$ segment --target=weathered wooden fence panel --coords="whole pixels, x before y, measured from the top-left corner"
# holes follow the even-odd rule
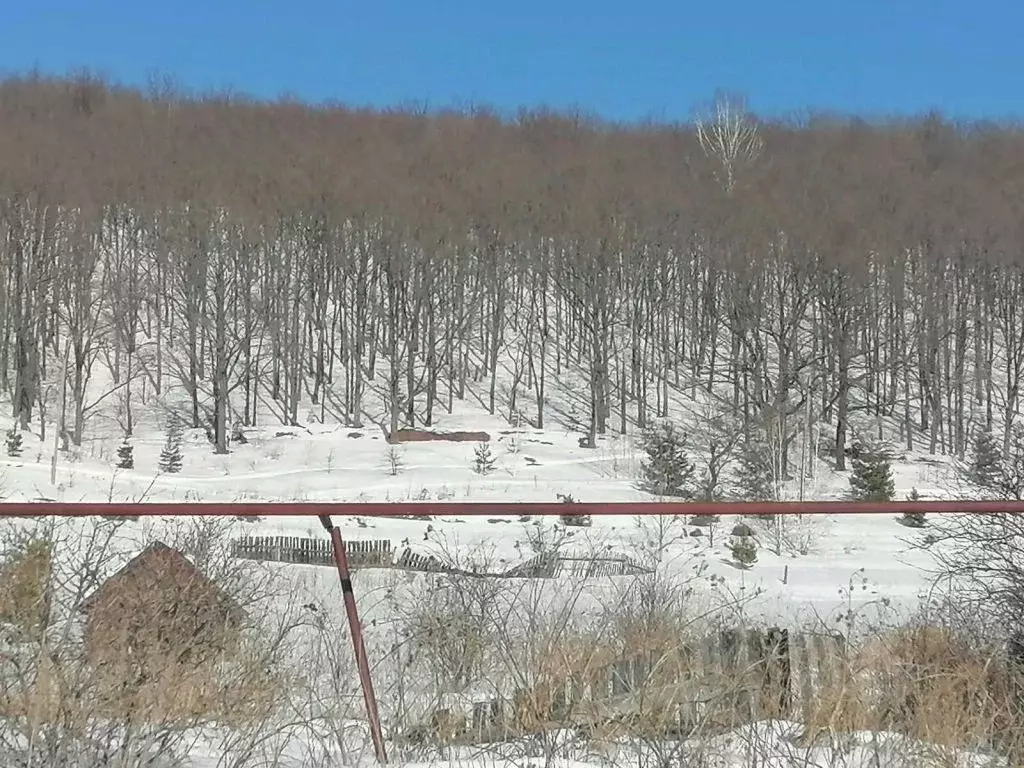
[[[645,709],[664,692],[677,706],[675,722],[665,725],[681,736],[700,726],[706,720],[728,727],[761,719],[806,717],[814,705],[815,699],[846,655],[843,636],[791,632],[787,629],[772,628],[765,630],[725,630],[685,645],[689,664],[684,680],[671,671],[666,677],[659,671],[669,666],[640,655],[611,660],[606,669],[587,673],[588,681],[570,678],[539,684],[537,691],[547,690],[548,694],[532,695],[529,690],[518,690],[486,702],[476,702],[467,717],[472,729],[463,738],[480,738],[484,734],[558,725],[578,727],[615,718],[643,717]]]
[[[464,570],[445,563],[435,556],[414,551],[407,547],[396,556],[389,539],[375,540],[346,540],[347,556],[351,567],[394,567],[407,570],[437,573],[448,572],[467,576],[517,578],[555,578],[564,574],[582,578],[636,575],[649,571],[629,557],[619,555],[592,557],[561,556],[556,554],[540,555],[500,573],[487,573],[476,570]],[[331,540],[324,538],[273,536],[243,536],[232,542],[232,553],[234,557],[265,561],[330,566],[334,564]]]
[[[502,575],[511,578],[554,578],[565,575],[581,578],[587,578],[644,574],[651,571],[625,555],[606,555],[590,557],[565,556],[554,553],[547,553],[536,556],[505,571]]]
[[[418,553],[406,548],[399,557],[395,565],[397,568],[409,570],[429,572],[441,572],[449,569],[445,567],[443,563],[433,556]]]
[[[244,536],[232,542],[232,553],[234,557],[253,560],[327,566],[334,566],[333,547],[331,540],[306,537],[268,536]],[[392,564],[393,555],[390,540],[346,541],[346,552],[350,567],[386,567]]]

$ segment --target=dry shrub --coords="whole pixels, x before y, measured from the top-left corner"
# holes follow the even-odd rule
[[[553,637],[538,650],[525,677],[530,684],[516,694],[514,705],[514,725],[522,733],[532,733],[571,719],[574,724],[590,719],[592,713],[582,712],[574,705],[587,686],[593,687],[600,684],[601,674],[613,656],[611,649],[601,643],[599,638],[575,630],[560,637]]]
[[[456,574],[438,574],[430,585],[404,608],[406,615],[406,630],[418,654],[426,664],[438,693],[459,692],[482,676],[484,667],[496,644],[495,617],[496,583],[469,578]]]
[[[922,626],[900,630],[876,643],[867,644],[860,654],[863,667],[871,672],[878,691],[874,706],[875,726],[900,731],[930,743],[946,746],[967,746],[986,741],[998,712],[1006,704],[992,697],[988,691],[990,659],[946,629]]]
[[[707,669],[701,641],[706,626],[686,582],[659,575],[622,584],[600,585],[592,592],[579,585],[571,592],[563,587],[551,604],[551,584],[529,581],[504,586],[484,604],[465,600],[474,587],[449,593],[443,578],[409,615],[408,624],[439,678],[453,678],[446,654],[464,646],[467,628],[476,673],[462,678],[463,685],[477,693],[484,685],[505,703],[492,727],[466,729],[460,720],[454,731],[448,722],[453,696],[437,703],[435,720],[405,730],[404,740],[420,745],[444,746],[470,740],[503,739],[531,759],[565,757],[584,740],[592,744],[637,739],[671,763],[682,748],[682,740],[707,729],[728,730],[755,706],[763,675],[745,665],[729,672]],[[490,580],[470,580],[469,584],[495,588]],[[461,677],[465,667],[455,666]]]
[[[845,733],[870,729],[873,722],[871,703],[863,682],[855,672],[853,665],[836,660],[826,679],[819,682],[803,714],[804,724],[804,747],[812,744],[821,733],[838,732]]]
[[[611,633],[581,632],[553,644],[540,659],[532,676],[534,684],[519,696],[516,707],[518,728],[528,732],[558,723],[569,723],[606,738],[612,733],[651,737],[678,735],[682,716],[693,719],[688,709],[706,682],[692,643],[687,641],[682,623],[666,615],[663,622],[637,622],[624,618]],[[629,678],[627,691],[610,696],[607,688],[613,676],[624,672]],[[735,680],[720,681],[731,692],[739,686]],[[724,714],[728,706],[722,705],[720,715],[723,722],[735,719]],[[574,700],[566,701],[563,693],[568,685]]]
[[[236,649],[242,614],[230,598],[209,581],[194,574],[167,567],[161,561],[132,573],[130,579],[120,575],[108,582],[82,607],[86,614],[85,651],[90,660],[99,666],[116,659],[135,658],[141,665],[155,661],[162,667],[166,658],[184,663],[201,664],[213,656],[229,655]]]
[[[626,613],[617,619],[616,634],[623,651],[628,654],[675,654],[682,648],[681,638],[685,630],[683,623],[675,616],[664,614],[638,616]]]
[[[18,673],[0,691],[0,712],[9,716],[22,716],[37,724],[50,724],[75,729],[84,725],[87,717],[98,716],[107,720],[159,724],[164,727],[188,727],[202,721],[235,727],[266,717],[286,687],[286,681],[263,664],[259,648],[248,649],[242,638],[230,653],[200,648],[185,641],[175,644],[160,636],[159,626],[144,634],[135,632],[135,646],[111,640],[112,653],[84,655],[61,649],[45,641],[26,650],[27,656],[14,663]]]
[[[122,662],[108,661],[101,667],[93,667],[96,712],[113,719],[132,717],[137,720],[184,725],[201,721],[216,722],[227,727],[239,727],[265,718],[289,683],[262,664],[260,653],[238,650],[229,657],[212,657],[201,664],[183,663],[172,657],[166,657],[162,664],[155,658],[147,660],[144,666],[130,660]],[[143,667],[146,671],[144,676],[138,673]]]
[[[757,713],[766,711],[768,702],[777,710],[782,691],[771,689],[765,679],[769,671],[763,664],[739,660],[734,664],[711,663],[705,647],[720,640],[705,616],[701,618],[686,586],[654,578],[633,587],[615,617],[618,658],[639,663],[646,674],[633,682],[635,686],[628,698],[630,733],[652,745],[659,739],[681,738],[699,729],[703,733],[721,733],[750,720]]]
[[[430,723],[432,734],[439,744],[452,744],[467,730],[467,718],[462,713],[455,713],[448,710],[439,710],[432,714]]]
[[[707,684],[707,671],[702,666],[696,649],[696,639],[690,636],[678,617],[664,615],[640,623],[629,621],[620,626],[619,663],[631,664],[642,673],[633,680],[633,688],[626,697],[630,716],[625,719],[633,736],[655,737],[668,735],[679,731],[681,714],[689,716],[688,710],[699,697]],[[733,681],[715,680],[724,688],[731,689]]]
[[[0,622],[8,625],[18,633],[21,639],[37,638],[48,623],[50,608],[50,592],[49,587],[52,568],[52,553],[49,543],[35,538],[19,545],[5,560],[0,569]]]
[[[146,568],[124,568],[108,579],[121,556],[111,556],[111,543],[121,526],[105,522],[96,525],[50,526],[40,544],[7,547],[18,552],[0,570],[8,586],[1,607],[6,631],[0,661],[0,753],[22,760],[19,764],[65,765],[72,759],[99,763],[117,753],[125,766],[147,764],[155,751],[165,757],[185,754],[196,734],[210,725],[225,749],[252,751],[288,724],[281,716],[300,682],[287,665],[292,650],[290,617],[247,617],[235,610],[237,588],[221,589],[195,569],[160,568],[160,563],[185,562],[179,553],[167,559],[167,547],[157,547]],[[16,533],[9,541],[33,541]],[[263,610],[247,601],[249,610]]]
[[[604,759],[614,756],[618,744],[632,735],[632,725],[619,718],[606,718],[595,721],[587,730],[587,738],[591,751]]]
[[[398,741],[405,746],[411,745],[437,747],[447,747],[458,743],[463,740],[469,730],[466,715],[446,709],[439,709],[432,712],[427,723],[405,728],[399,735]]]
[[[490,643],[484,624],[465,613],[444,615],[427,610],[412,618],[411,632],[419,646],[428,650],[435,666],[434,672],[438,679],[450,683],[453,690],[460,690],[472,681],[474,673],[479,669]]]
[[[895,731],[937,746],[965,748],[991,745],[999,736],[1005,741],[1016,722],[1012,675],[995,653],[977,648],[948,629],[931,626],[917,626],[898,629],[865,643],[844,662],[839,660],[817,692],[806,721],[805,739],[810,742],[822,732]]]
[[[6,717],[22,717],[33,723],[39,724],[53,722],[60,716],[66,688],[59,662],[49,654],[41,653],[35,661],[31,673],[5,684],[0,692],[0,714]],[[21,672],[21,668],[16,667],[17,672]]]

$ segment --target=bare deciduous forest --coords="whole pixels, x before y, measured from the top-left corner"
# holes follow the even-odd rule
[[[425,424],[465,394],[467,379],[487,383],[486,408],[544,424],[546,376],[572,368],[584,372],[589,438],[667,415],[670,389],[723,393],[722,406],[741,414],[746,431],[773,428],[786,446],[794,414],[806,410],[829,424],[840,470],[853,409],[898,420],[905,445],[962,456],[974,429],[996,427],[1010,440],[1024,372],[1024,277],[1019,260],[1024,173],[1024,133],[1009,124],[956,125],[936,116],[882,123],[814,116],[770,123],[722,99],[693,125],[609,125],[577,115],[533,111],[505,119],[489,112],[424,114],[256,102],[233,96],[187,97],[162,87],[145,94],[83,76],[69,79],[11,78],[0,85],[0,259],[0,381],[24,426],[47,408],[46,376],[67,361],[65,441],[81,442],[92,406],[86,388],[97,359],[110,363],[126,436],[133,430],[133,403],[175,380],[189,392],[192,427],[206,426],[217,451],[227,451],[232,424],[251,424],[259,397],[273,402],[283,423],[295,423],[304,396],[320,406],[323,417],[360,425],[368,382],[384,379],[389,405],[386,430]],[[514,386],[502,399],[496,390],[498,366],[509,366]]]
[[[972,492],[1024,496],[1024,425],[1018,415],[1024,371],[1024,130],[1011,123],[954,123],[938,115],[883,121],[810,114],[770,120],[748,112],[741,98],[719,95],[686,124],[616,124],[558,111],[379,111],[223,94],[195,96],[161,83],[140,92],[84,74],[65,78],[19,76],[0,81],[0,377],[17,425],[71,453],[113,416],[126,442],[167,397],[217,453],[228,453],[247,427],[312,420],[384,432],[431,427],[465,400],[514,426],[564,424],[565,391],[578,398],[579,447],[595,448],[602,435],[644,433],[646,458],[637,494],[721,499],[727,466],[752,444],[772,446],[770,482],[803,475],[811,425],[829,437],[821,449],[845,472],[860,440],[900,441],[907,451],[952,457]],[[1022,752],[1019,647],[1022,524],[1012,514],[928,522],[924,547],[942,543],[937,569],[957,586],[922,600],[917,613],[892,617],[892,633],[849,609],[817,636],[793,634],[793,677],[832,665],[815,685],[790,682],[788,633],[784,680],[728,678],[679,689],[725,623],[742,624],[755,591],[731,593],[703,565],[669,566],[665,552],[696,544],[693,522],[681,517],[637,517],[636,555],[651,567],[621,585],[484,578],[475,571],[359,574],[381,706],[398,759],[455,759],[456,749],[493,750],[511,765],[554,764],[606,743],[605,765],[709,764],[714,749],[684,739],[720,735],[737,724],[738,691],[774,718],[799,718],[805,734],[786,749],[829,749],[833,766],[851,750],[848,734],[893,731],[947,751],[979,748],[1016,759]],[[168,640],[148,621],[98,624],[99,648],[161,640],[153,653],[82,654],[77,633],[82,607],[127,548],[126,520],[0,530],[4,676],[0,684],[0,749],[18,764],[155,765],[157,757],[220,752],[220,765],[354,765],[370,752],[358,730],[362,704],[330,578],[266,568],[236,558],[229,527],[196,519],[163,535],[249,614],[213,665],[195,659],[195,637]],[[783,524],[775,519],[756,522],[774,564],[822,580],[808,542],[783,545]],[[533,555],[554,554],[574,533],[521,519]],[[424,519],[423,552],[469,558]],[[703,429],[699,473],[685,455],[686,429]],[[742,748],[760,760],[768,734],[752,727]],[[483,477],[494,467],[491,449],[480,443],[473,470]],[[671,424],[682,401],[700,403],[685,429]],[[932,765],[897,741],[900,764]],[[861,645],[838,651],[835,621]],[[744,641],[751,660],[767,648],[755,632]],[[779,490],[743,486],[738,495],[760,500]],[[799,688],[801,703],[759,700]],[[389,476],[399,475],[402,455],[388,445]],[[353,470],[328,490],[370,481]],[[738,573],[758,558],[735,548]],[[888,463],[880,480],[890,498],[896,489]],[[292,763],[283,755],[294,741],[306,751]],[[875,766],[883,743],[872,735]]]

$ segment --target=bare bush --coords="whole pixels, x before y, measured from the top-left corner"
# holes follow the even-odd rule
[[[232,593],[204,577],[179,579],[180,572],[166,569],[183,563],[173,549],[147,550],[126,569],[117,571],[134,545],[124,539],[124,527],[114,522],[40,523],[26,530],[7,529],[3,575],[12,587],[3,606],[5,647],[0,704],[3,710],[0,745],[8,765],[97,765],[148,766],[187,755],[202,728],[216,728],[230,735],[275,733],[288,698],[292,623],[274,619],[266,602],[250,601],[239,611],[235,597],[249,597],[239,579]],[[198,549],[215,547],[212,536],[193,538]]]

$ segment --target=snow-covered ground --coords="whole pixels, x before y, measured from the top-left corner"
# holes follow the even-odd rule
[[[228,455],[216,455],[201,430],[185,431],[181,472],[159,473],[158,458],[165,439],[161,410],[144,411],[133,440],[135,469],[115,469],[119,436],[96,417],[81,448],[53,457],[52,424],[45,442],[26,432],[21,456],[0,456],[0,491],[6,501],[225,502],[314,501],[357,502],[406,501],[555,501],[559,493],[587,502],[651,500],[637,485],[642,457],[635,435],[601,435],[594,450],[579,447],[579,431],[567,422],[542,430],[518,427],[472,406],[469,398],[439,417],[435,430],[486,430],[496,464],[485,476],[473,470],[475,443],[422,442],[391,446],[376,425],[358,429],[309,421],[297,427],[271,422],[245,430],[246,442],[233,444]],[[775,528],[752,520],[758,536],[758,560],[746,570],[736,566],[727,547],[733,520],[725,519],[712,528],[645,517],[595,517],[591,527],[555,532],[554,521],[489,518],[385,519],[354,516],[335,519],[348,541],[389,539],[394,550],[409,549],[500,570],[530,558],[540,537],[567,536],[565,548],[584,553],[613,552],[648,561],[658,540],[661,567],[711,594],[725,595],[722,606],[741,607],[746,621],[770,625],[851,629],[853,622],[892,624],[914,613],[929,585],[928,556],[913,545],[922,534],[886,516],[791,517]],[[701,744],[710,766],[888,765],[884,755],[894,751],[906,760],[909,744],[884,735],[851,734],[847,743],[798,748],[786,735],[795,725],[760,723]],[[386,626],[402,602],[402,589],[423,588],[417,576],[361,569],[353,579],[365,623]],[[948,496],[954,481],[949,461],[916,453],[893,463],[898,499],[915,489],[923,499]],[[301,593],[301,600],[327,608],[340,628],[342,595],[333,569],[313,566],[274,565],[275,573]],[[849,473],[836,473],[823,458],[801,477],[784,485],[786,498],[826,499],[843,497],[849,489]],[[233,523],[231,536],[276,535],[327,538],[317,519],[292,517]],[[118,545],[121,563],[153,540],[170,537],[174,521],[146,518],[120,527]],[[195,768],[227,765],[213,746],[204,748],[200,739],[193,750]],[[295,755],[282,748],[277,765],[312,765],[310,747]],[[371,657],[385,653],[386,632],[369,632]],[[69,521],[57,524],[79,537],[91,522]],[[447,762],[481,766],[481,761],[452,752]],[[630,577],[606,579],[617,590]],[[338,640],[341,655],[349,653],[348,640]]]
[[[156,461],[164,440],[160,433],[135,438],[135,470],[113,468],[118,441],[94,441],[75,462],[59,455],[55,484],[51,484],[51,446],[27,441],[21,457],[0,457],[3,497],[8,501],[199,501],[218,502],[313,501],[351,502],[424,501],[556,501],[556,494],[568,494],[578,501],[641,501],[652,497],[636,488],[641,454],[632,437],[600,437],[595,451],[578,447],[577,435],[566,431],[512,430],[495,419],[445,418],[440,428],[485,430],[490,433],[497,466],[485,476],[473,471],[474,443],[420,442],[391,447],[377,429],[322,426],[256,428],[247,431],[249,443],[236,445],[228,455],[214,455],[201,431],[186,433],[181,473],[159,474]],[[671,557],[691,568],[696,559],[707,563],[707,572],[735,588],[762,592],[755,605],[767,618],[787,622],[813,614],[823,616],[884,597],[895,603],[912,607],[927,584],[927,558],[911,545],[919,534],[893,518],[873,516],[787,518],[779,534],[761,525],[758,561],[747,571],[732,566],[728,547],[729,519],[697,538],[686,536],[694,527],[678,524]],[[404,541],[427,554],[439,547],[509,565],[527,558],[534,524],[508,518],[373,519],[354,517],[335,520],[348,540],[389,539],[397,550]],[[594,518],[592,527],[575,531],[579,546],[595,550],[608,546],[629,555],[655,523],[651,519],[611,516]],[[898,499],[915,489],[925,498],[944,496],[950,466],[920,455],[894,465]],[[315,518],[266,518],[239,531],[248,535],[327,536]],[[805,478],[805,499],[842,498],[848,488],[848,473],[835,473],[821,460],[813,478]],[[394,471],[388,458],[394,451],[402,464]]]
[[[605,768],[611,759],[617,765],[661,765],[658,757],[667,756],[671,765],[717,768],[885,768],[892,766],[922,768],[992,768],[995,764],[990,756],[974,752],[945,749],[887,732],[854,732],[806,746],[800,744],[801,726],[785,721],[765,721],[738,728],[718,737],[688,742],[658,750],[630,743],[610,753],[583,755],[576,759],[554,758],[547,762],[542,759],[504,759],[475,751],[455,752],[445,761],[407,762],[406,768],[518,768],[543,765],[553,768]],[[193,768],[220,768],[217,756],[197,754]],[[287,766],[302,766],[301,757]]]

